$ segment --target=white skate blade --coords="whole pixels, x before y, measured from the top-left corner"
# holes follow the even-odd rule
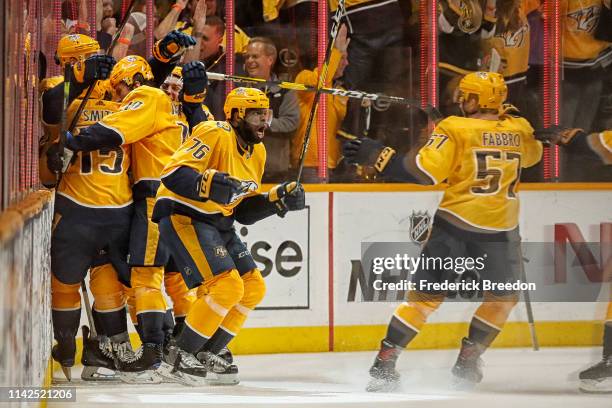
[[[211,372],[207,372],[206,383],[209,385],[235,385],[239,384],[240,380],[239,379],[238,374],[219,374]]]
[[[63,373],[66,378],[66,379],[69,383],[72,379],[71,371],[71,367],[64,366],[60,366]]]
[[[107,381],[116,382],[120,381],[119,376],[112,370],[107,369],[103,367],[89,366],[84,366],[81,375],[81,379],[85,381],[100,381],[102,382]]]
[[[161,367],[155,372],[158,374],[168,380],[188,386],[199,386],[206,385],[206,378],[191,375],[178,371],[174,371],[174,368],[166,362],[162,362]]]
[[[131,384],[159,384],[163,382],[163,378],[158,374],[156,370],[147,370],[139,372],[127,372],[119,371],[119,377],[123,382]]]
[[[366,392],[388,393],[396,391],[399,389],[400,381],[391,381],[383,379],[372,378],[366,387]]]
[[[579,388],[582,392],[589,393],[612,393],[612,377],[608,377],[597,380],[594,379],[590,380],[581,380],[580,383]]]

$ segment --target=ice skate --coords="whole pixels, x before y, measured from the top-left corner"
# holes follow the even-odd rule
[[[591,393],[612,393],[612,355],[604,357],[601,361],[589,368],[579,373],[580,382],[579,389],[584,392]]]
[[[239,383],[238,372],[238,367],[227,360],[219,354],[219,356],[207,351],[197,353],[198,360],[206,367],[207,373],[206,382],[211,385],[235,385]],[[233,361],[233,358],[227,349],[225,349],[230,354],[224,353],[223,356],[227,357]]]
[[[233,362],[233,356],[230,350],[226,347],[224,347],[217,355],[222,358],[227,362],[230,364],[234,363]]]
[[[112,354],[105,352],[105,347],[104,342],[100,342],[99,338],[90,337],[90,329],[86,326],[82,326],[83,344],[83,352],[81,358],[81,362],[83,366],[81,377],[84,381],[116,381],[120,379],[115,372],[115,363]]]
[[[70,339],[64,339],[60,342],[53,346],[52,351],[52,358],[60,364],[62,370],[68,381],[72,381],[71,372],[71,368],[74,364],[75,360],[76,347],[76,343],[74,338]]]
[[[128,361],[119,361],[119,375],[121,380],[127,383],[140,384],[157,384],[162,382],[162,377],[157,373],[157,369],[161,366],[163,350],[161,344],[144,343],[139,353],[136,354],[135,358]]]
[[[169,345],[164,352],[161,365],[157,372],[163,377],[172,381],[191,386],[205,385],[205,380],[207,372],[206,368],[198,361],[194,355],[185,351],[174,345]]]
[[[482,366],[483,362],[480,356],[485,350],[484,346],[472,341],[467,338],[462,338],[462,345],[456,362],[452,369],[452,373],[454,376],[454,385],[458,388],[472,388],[483,379]]]
[[[400,375],[395,368],[396,361],[399,356],[401,349],[394,345],[384,340],[381,343],[381,348],[378,353],[372,366],[369,371],[369,373],[372,378],[366,388],[366,392],[394,392],[399,386]]]

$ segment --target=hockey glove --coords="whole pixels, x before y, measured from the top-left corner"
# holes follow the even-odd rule
[[[204,200],[210,200],[223,205],[226,205],[232,202],[237,195],[243,192],[241,181],[233,177],[226,173],[219,172],[213,169],[207,169],[202,175],[199,192],[199,196]]]
[[[281,217],[284,217],[288,211],[295,211],[305,209],[305,193],[302,185],[295,182],[285,182],[273,187],[268,194],[268,200],[275,205],[277,214]]]
[[[116,62],[112,56],[104,55],[92,55],[84,61],[80,61],[74,64],[73,69],[74,76],[76,81],[81,84],[85,83],[88,84],[96,80],[104,80],[109,78],[112,69]]]
[[[46,153],[47,159],[47,166],[51,172],[57,174],[61,173],[65,173],[67,169],[74,161],[75,157],[74,152],[70,149],[66,148],[60,149],[59,143],[53,143],[49,148]],[[66,140],[73,137],[70,132],[66,131]]]
[[[193,61],[184,65],[182,70],[183,80],[183,86],[180,97],[180,100],[187,103],[196,103],[201,104],[204,100],[206,96],[206,92],[208,81],[205,65],[200,61]]]
[[[536,130],[534,135],[536,139],[548,145],[552,145],[556,144],[566,146],[570,145],[577,138],[582,137],[586,137],[584,130],[577,128],[562,128],[556,125],[545,128]]]
[[[508,103],[509,104],[503,104],[499,112],[500,115],[505,115],[520,116],[520,112],[518,108],[517,107],[513,105]]]
[[[157,41],[153,49],[153,56],[161,62],[166,63],[171,62],[169,63],[177,62],[186,49],[195,45],[196,41],[193,37],[177,30],[169,32],[162,40]]]
[[[357,164],[365,166],[373,166],[379,173],[383,172],[396,152],[391,147],[386,147],[378,141],[368,138],[361,138],[344,142],[342,146],[342,151],[344,156],[348,163]]]

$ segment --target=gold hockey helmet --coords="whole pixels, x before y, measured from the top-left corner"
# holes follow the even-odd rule
[[[459,83],[459,101],[461,102],[467,99],[470,94],[477,95],[479,107],[483,109],[499,110],[506,99],[507,95],[507,88],[502,74],[491,72],[474,72],[464,76]]]
[[[246,115],[246,109],[257,109],[261,108],[265,109],[269,109],[269,100],[263,91],[253,88],[238,87],[233,89],[227,96],[224,106],[224,112],[226,116],[226,120],[230,120],[233,109],[238,109],[240,119],[244,119]]]
[[[80,34],[70,34],[62,37],[58,43],[58,45],[55,58],[57,63],[63,65],[81,60],[83,60],[89,56],[97,53],[100,49],[99,43],[94,39],[86,35]]]
[[[128,86],[132,86],[134,82],[134,75],[141,74],[145,80],[153,80],[154,78],[152,71],[147,61],[142,57],[135,55],[130,55],[119,60],[112,70],[110,76],[110,84],[114,89],[119,83],[123,82]]]

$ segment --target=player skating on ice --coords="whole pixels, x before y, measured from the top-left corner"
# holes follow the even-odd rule
[[[518,225],[519,201],[517,191],[521,168],[535,165],[542,156],[542,144],[534,139],[532,126],[524,119],[504,113],[502,105],[506,98],[507,89],[502,76],[496,73],[476,72],[467,75],[461,80],[457,99],[464,117],[450,116],[438,124],[425,146],[405,157],[398,157],[393,149],[368,138],[346,142],[343,148],[346,159],[361,164],[373,165],[383,178],[433,185],[446,181],[448,185],[435,215],[431,234],[423,249],[422,255],[429,258],[462,257],[482,257],[487,254],[482,277],[497,282],[514,281],[518,279],[522,261]],[[370,372],[372,378],[367,391],[390,391],[398,388],[400,376],[395,367],[399,354],[419,332],[428,318],[443,302],[446,293],[434,290],[410,290],[406,301],[396,308]],[[480,382],[482,378],[481,356],[500,332],[518,298],[518,292],[505,290],[484,292],[484,301],[476,311],[470,325],[467,337],[463,338],[459,355],[452,371],[458,382],[468,385]],[[452,271],[433,268],[418,268],[412,282],[443,282]]]
[[[172,334],[180,333],[184,324],[184,319],[196,298],[195,291],[187,287],[170,253],[160,241],[157,224],[150,222],[155,198],[148,196],[158,189],[162,167],[154,170],[159,173],[155,183],[147,194],[142,210],[132,224],[132,239],[130,264],[132,265],[132,284],[136,297],[136,310],[139,332],[143,345],[143,353],[138,359],[122,366],[121,379],[131,383],[144,383],[157,381],[161,377],[152,373],[160,365],[163,354],[158,353],[160,347],[168,346]],[[174,69],[161,86],[172,102],[172,114],[176,123],[180,125],[182,143],[189,137],[189,130],[202,121],[210,119],[207,108],[202,104],[205,94],[207,82],[206,72],[203,64],[196,61]],[[161,289],[162,278],[167,293],[172,300],[176,325],[173,332],[169,331],[166,322],[173,318],[167,315],[166,304]],[[167,155],[158,158],[160,166],[166,164],[171,157]],[[144,236],[148,237],[147,249],[138,245]],[[202,367],[191,367],[192,371],[203,376]],[[173,153],[179,148],[175,143],[172,147]],[[154,142],[159,144],[161,140]],[[138,147],[136,142],[134,149]]]
[[[269,193],[260,194],[261,182],[267,153],[262,141],[270,119],[269,100],[262,91],[250,88],[237,88],[228,94],[224,107],[227,121],[203,122],[195,128],[190,139],[184,143],[164,170],[153,217],[159,223],[162,240],[170,249],[188,286],[197,289],[198,298],[188,313],[183,330],[176,339],[176,344],[169,349],[168,365],[161,365],[165,375],[180,380],[187,376],[175,367],[180,367],[184,359],[192,359],[197,352],[213,378],[228,375],[236,380],[237,368],[217,355],[239,331],[251,310],[264,298],[265,283],[249,251],[234,230],[234,220],[244,224],[251,224],[275,214],[283,216],[289,211],[300,210],[305,206],[305,196],[302,187],[294,182],[286,182],[275,187]]]

